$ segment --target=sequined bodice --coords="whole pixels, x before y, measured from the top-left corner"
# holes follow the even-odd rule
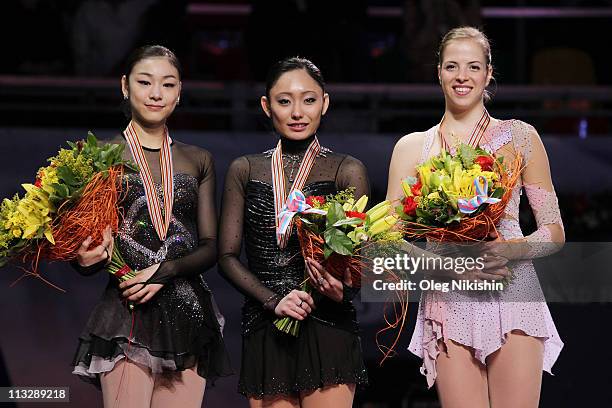
[[[162,242],[157,235],[150,219],[142,180],[138,174],[131,173],[125,175],[123,182],[125,196],[121,204],[124,217],[118,235],[119,248],[126,262],[133,268],[138,270],[163,261],[178,258],[192,251],[198,244],[197,224],[198,182],[195,177],[185,174],[175,174],[174,179],[174,201],[172,215],[166,240]],[[162,190],[160,185],[156,183],[156,190],[161,201],[162,199]]]
[[[245,334],[269,323],[276,318],[274,307],[276,303],[292,290],[299,289],[304,279],[304,262],[295,231],[290,238],[287,246],[282,251],[276,243],[274,197],[272,185],[272,162],[270,152],[239,157],[232,162],[226,174],[219,232],[219,270],[233,285],[245,295],[242,330]],[[352,157],[322,148],[317,156],[301,190],[307,195],[326,195],[352,187],[358,197],[369,194],[369,185],[365,168],[362,163]],[[358,330],[354,309],[350,301],[336,302],[316,292],[313,296],[317,310],[309,316],[327,324],[353,331]],[[283,140],[283,152],[301,155],[309,145],[304,141]],[[247,263],[241,261],[242,247],[246,247]],[[288,170],[284,177],[290,179],[292,160]],[[292,185],[287,183],[287,190]]]
[[[249,270],[265,285],[275,292],[284,296],[292,290],[300,288],[305,276],[304,262],[295,230],[293,231],[286,248],[282,249],[276,243],[272,186],[267,183],[256,180],[250,180],[246,187],[245,232],[245,244]],[[357,325],[354,307],[349,303],[337,303],[316,293],[312,293],[318,308],[312,313],[311,317],[330,325],[338,326],[352,331],[357,330]],[[265,321],[268,316],[258,301],[246,297],[243,312],[243,327],[246,332]],[[326,195],[336,193],[337,189],[334,181],[321,181],[305,185],[303,189],[304,195]]]
[[[245,225],[245,235],[246,251],[249,268],[264,284],[276,292],[285,295],[293,289],[299,288],[300,284],[304,279],[304,261],[301,254],[297,235],[294,230],[286,248],[282,249],[276,243],[272,186],[264,182],[256,180],[250,180],[247,185],[246,192]],[[328,195],[336,192],[335,181],[324,181],[306,185],[303,190],[305,195]]]

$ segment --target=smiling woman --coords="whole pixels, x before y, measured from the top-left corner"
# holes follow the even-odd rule
[[[127,73],[121,77],[121,85],[126,111],[126,116],[131,117],[136,126],[152,127],[164,123],[180,102],[181,82],[181,66],[177,58],[168,50],[158,46],[144,48],[140,54],[136,53],[130,56]],[[145,140],[150,135],[144,134]],[[158,148],[161,146],[146,146]]]
[[[552,181],[546,152],[537,131],[530,125],[518,120],[500,120],[491,117],[485,108],[486,90],[493,72],[489,42],[482,32],[472,27],[459,27],[448,32],[440,44],[438,74],[445,99],[445,113],[440,123],[423,132],[415,132],[401,138],[395,146],[390,165],[387,198],[392,200],[403,197],[401,182],[407,177],[417,177],[417,167],[444,150],[454,155],[464,145],[478,146],[489,154],[504,158],[503,163],[511,163],[519,155],[524,163],[501,220],[497,224],[495,241],[486,244],[483,256],[487,258],[483,269],[474,276],[480,280],[501,278],[511,275],[512,279],[504,290],[495,294],[469,295],[455,291],[422,294],[418,316],[409,350],[423,359],[422,371],[430,388],[435,382],[442,407],[538,407],[542,370],[550,372],[563,346],[546,303],[531,259],[546,255],[559,248],[565,240],[561,217]],[[536,232],[524,237],[519,224],[519,202],[522,188],[526,193],[539,227]],[[530,243],[522,253],[509,251],[513,246],[501,242]],[[482,162],[474,165],[478,169],[488,163]]]
[[[308,64],[304,64],[305,69],[296,69],[285,71],[280,76],[270,75],[266,89],[266,95],[261,97],[261,106],[268,117],[272,119],[272,123],[276,131],[290,139],[299,140],[310,137],[316,133],[322,118],[326,113],[329,106],[329,95],[324,92],[324,82],[319,71],[312,68]],[[288,69],[291,65],[283,68]]]
[[[90,275],[105,267],[115,244],[130,268],[138,272],[135,277],[121,283],[111,277],[102,297],[94,309],[82,334],[74,362],[74,373],[101,386],[105,406],[125,407],[175,406],[201,407],[206,380],[231,373],[212,296],[201,274],[216,263],[215,173],[211,154],[201,148],[184,144],[170,137],[166,122],[178,103],[181,89],[180,65],[173,53],[163,46],[148,46],[135,51],[121,80],[121,87],[131,120],[123,133],[115,137],[111,142],[127,144],[123,159],[135,161],[140,169],[136,172],[127,169],[123,181],[123,219],[116,237],[107,230],[102,244],[94,249],[89,238],[82,244],[75,267],[81,274]],[[128,302],[136,305],[133,311],[127,307]]]
[[[440,45],[439,52],[438,77],[444,93],[447,106],[457,110],[468,110],[482,102],[483,97],[485,102],[490,99],[490,93],[486,90],[493,76],[493,70],[489,41],[483,36],[465,29],[461,31],[457,30],[446,36]]]
[[[299,189],[309,196],[325,196],[353,186],[356,198],[368,193],[369,185],[365,167],[356,159],[320,146],[317,133],[321,120],[329,105],[329,98],[319,69],[310,61],[300,58],[292,58],[278,62],[270,71],[265,95],[261,97],[261,108],[271,120],[279,139],[275,148],[262,153],[240,157],[232,163],[226,177],[220,226],[219,264],[225,277],[246,296],[243,311],[243,344],[239,391],[248,397],[251,407],[332,407],[347,408],[351,406],[356,385],[367,383],[367,377],[363,361],[356,313],[351,301],[355,293],[351,287],[350,273],[341,281],[333,277],[315,261],[303,258],[295,229],[279,230],[278,216],[290,192]],[[287,316],[301,321],[299,336],[295,337],[278,330],[274,323],[277,318]],[[306,268],[315,279],[311,293],[300,290]],[[241,246],[244,237],[249,267],[240,261]]]

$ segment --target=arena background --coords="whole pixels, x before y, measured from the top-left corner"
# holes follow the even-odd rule
[[[211,150],[216,160],[218,196],[230,161],[239,155],[267,150],[276,140],[258,106],[267,66],[284,56],[302,55],[319,64],[329,84],[332,105],[319,134],[323,145],[358,157],[368,167],[374,201],[384,198],[388,165],[394,142],[404,134],[432,126],[443,114],[443,99],[435,77],[435,51],[442,34],[454,26],[467,24],[482,27],[492,41],[496,81],[493,100],[487,107],[494,117],[523,119],[538,128],[546,147],[564,221],[567,241],[612,241],[612,77],[610,73],[609,27],[612,22],[612,1],[518,1],[384,0],[324,1],[302,0],[221,1],[202,2],[150,0],[14,0],[1,4],[4,23],[0,29],[2,59],[0,74],[0,197],[11,197],[65,141],[83,138],[90,129],[100,137],[115,135],[127,124],[119,108],[121,67],[127,53],[140,44],[160,43],[175,49],[185,68],[181,104],[170,121],[173,138]],[[57,406],[102,407],[100,392],[72,375],[70,365],[80,331],[106,283],[105,273],[85,279],[63,264],[43,265],[43,276],[67,291],[63,294],[35,279],[27,278],[9,287],[23,273],[13,266],[0,269],[0,386],[69,386],[71,401]],[[609,383],[611,304],[554,304],[549,307],[565,346],[551,376],[544,373],[541,407],[605,407],[612,399]],[[354,407],[382,408],[439,407],[434,390],[427,390],[419,370],[420,361],[406,350],[412,331],[417,304],[413,302],[408,327],[403,334],[395,357],[379,366],[381,356],[373,339],[382,325],[382,304],[357,304],[371,385],[357,393]],[[204,274],[226,319],[225,338],[237,373],[240,365],[240,309],[243,297],[212,269]],[[206,407],[247,407],[246,400],[236,393],[237,376],[221,379],[204,394]],[[535,227],[528,211],[523,211],[521,221],[527,232]],[[24,407],[54,404],[19,404]],[[588,270],[575,271],[588,278]]]

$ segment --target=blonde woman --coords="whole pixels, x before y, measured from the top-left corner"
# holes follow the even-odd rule
[[[537,132],[530,124],[517,120],[501,120],[490,117],[484,105],[489,96],[486,89],[492,79],[493,71],[489,41],[481,31],[471,27],[460,27],[452,30],[445,35],[439,47],[438,77],[445,97],[445,112],[441,122],[427,131],[411,133],[399,140],[394,149],[390,166],[387,199],[403,197],[400,183],[403,178],[416,175],[415,167],[444,148],[453,152],[458,143],[471,143],[511,160],[517,154],[521,154],[525,164],[504,215],[497,228],[499,235],[496,243],[503,241],[530,244],[521,246],[523,251],[508,251],[509,245],[487,245],[487,269],[478,274],[481,279],[493,279],[513,273],[514,278],[510,285],[496,297],[484,295],[479,299],[455,292],[445,293],[428,292],[422,296],[416,326],[409,349],[424,360],[421,370],[430,387],[435,383],[443,408],[468,407],[538,407],[542,370],[550,371],[563,346],[543,297],[531,259],[549,253],[551,247],[558,248],[564,241],[564,232],[545,149]],[[518,222],[521,190],[525,191],[537,221],[538,230],[524,237]]]

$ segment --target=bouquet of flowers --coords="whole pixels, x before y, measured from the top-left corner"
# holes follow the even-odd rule
[[[495,156],[480,148],[462,144],[457,150],[457,155],[452,155],[444,150],[417,167],[417,177],[408,177],[401,182],[405,196],[396,208],[397,213],[403,221],[402,229],[408,238],[419,238],[424,237],[436,241],[483,241],[495,230],[495,226],[500,219],[520,174],[521,158],[518,154],[507,169],[502,156]]]
[[[68,141],[69,149],[62,148],[57,155],[48,159],[50,165],[38,169],[35,184],[21,184],[26,192],[22,198],[17,194],[11,199],[5,198],[0,207],[0,267],[11,261],[22,263],[31,262],[31,269],[28,273],[42,279],[38,273],[38,263],[40,259],[67,261],[75,259],[78,250],[83,241],[89,236],[93,238],[92,245],[99,245],[102,240],[102,232],[109,224],[113,232],[117,231],[119,215],[118,206],[124,165],[134,169],[133,164],[122,159],[123,146],[118,144],[107,144],[99,145],[94,135],[90,132],[87,139],[74,143]]]
[[[354,288],[360,288],[362,270],[365,265],[362,259],[361,250],[374,243],[381,244],[402,241],[402,232],[389,230],[398,220],[397,216],[388,214],[392,204],[388,201],[383,201],[364,213],[369,198],[364,195],[355,201],[353,189],[347,189],[334,195],[305,197],[301,191],[295,190],[289,195],[285,209],[278,217],[282,220],[294,220],[303,258],[309,257],[320,263],[332,276],[342,281],[347,267],[350,272]],[[278,319],[274,322],[279,330],[297,336],[299,329],[299,321],[287,317]],[[305,277],[302,286],[302,290],[310,293],[312,289],[309,283],[309,277]]]

